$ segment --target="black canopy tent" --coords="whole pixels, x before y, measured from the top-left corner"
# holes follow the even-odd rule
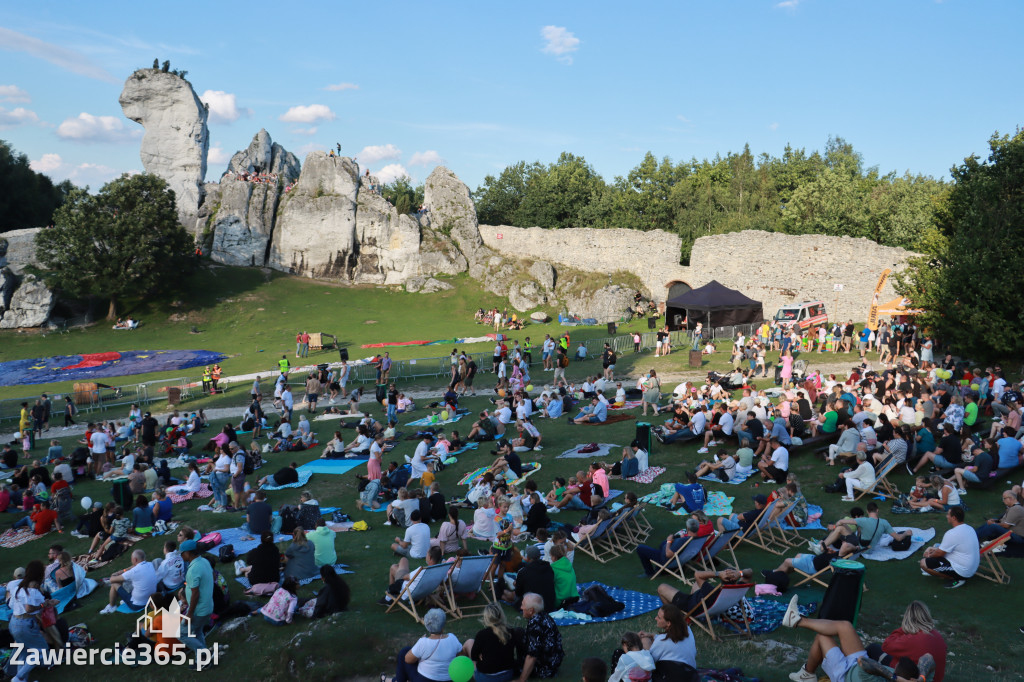
[[[728,326],[759,323],[763,321],[762,303],[751,299],[740,292],[726,287],[714,280],[666,302],[666,316],[671,329],[684,329],[683,320],[686,320],[685,328],[693,330],[698,322],[702,322],[705,329]]]

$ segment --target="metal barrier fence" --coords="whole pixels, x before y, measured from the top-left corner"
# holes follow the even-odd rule
[[[202,384],[199,376],[193,378],[185,377],[116,386],[98,385],[96,390],[87,392],[75,391],[50,395],[53,407],[52,424],[63,423],[64,396],[73,394],[78,411],[86,413],[133,404],[144,404],[168,400],[168,389],[178,388],[182,403],[192,398],[196,386]],[[405,380],[451,376],[450,356],[393,360],[389,380]],[[588,358],[599,357],[606,342],[621,356],[634,350],[633,334],[627,332],[610,337],[594,338],[583,342]],[[28,397],[0,400],[0,424],[11,421],[18,422],[22,402],[27,402],[31,408],[39,394]],[[733,340],[738,330],[749,336],[759,325],[748,324],[703,330],[702,339]],[[371,364],[350,365],[349,384],[376,384],[376,368]],[[681,330],[668,333],[671,345],[676,351],[688,349],[692,341],[692,331]],[[490,371],[492,364],[491,351],[469,353],[476,362],[481,372]],[[640,352],[648,352],[656,346],[657,331],[648,331],[641,334]],[[540,346],[534,346],[532,365],[541,363]],[[245,381],[231,382],[229,377],[220,382],[226,387],[233,383],[246,385]],[[578,346],[569,348],[570,358],[576,358]],[[266,370],[269,376],[276,374],[277,369]],[[337,366],[339,362],[330,362],[330,366]],[[300,386],[302,382],[289,382]]]

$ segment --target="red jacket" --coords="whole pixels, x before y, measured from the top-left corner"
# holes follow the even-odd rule
[[[907,656],[915,662],[926,653],[931,653],[935,660],[936,665],[933,682],[943,682],[946,664],[947,646],[941,634],[936,630],[911,634],[905,633],[901,627],[891,633],[882,644],[883,651],[893,657]]]

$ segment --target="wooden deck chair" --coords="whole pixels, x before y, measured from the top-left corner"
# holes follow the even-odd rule
[[[385,613],[390,613],[397,607],[412,615],[416,622],[422,623],[422,618],[417,609],[418,604],[427,607],[432,606],[445,607],[444,603],[437,593],[444,584],[448,577],[454,564],[444,563],[431,566],[422,566],[412,573],[404,584],[399,595],[391,601]]]
[[[698,605],[685,614],[690,624],[695,625],[705,632],[715,640],[721,639],[715,632],[714,619],[718,618],[731,624],[739,630],[738,634],[749,638],[753,637],[748,620],[744,617],[740,622],[726,615],[729,609],[740,604],[741,600],[748,594],[753,585],[748,583],[741,584],[721,584],[704,597]]]
[[[458,558],[444,584],[447,601],[445,611],[453,618],[460,619],[468,615],[470,611],[482,610],[488,605],[497,601],[497,596],[494,590],[493,576],[497,565],[494,554],[485,556],[470,556]],[[474,599],[459,601],[458,595],[474,594]]]
[[[612,532],[615,534],[618,545],[624,548],[625,552],[632,552],[642,541],[640,534],[636,531],[635,524],[635,518],[641,509],[638,506],[627,509],[621,510],[622,517],[620,522],[612,528]]]
[[[886,478],[899,465],[891,455],[888,459],[884,460],[876,474],[876,481],[872,486],[863,489],[854,487],[858,493],[854,501],[859,500],[866,495],[871,496],[878,495],[895,500],[899,499],[900,492],[896,486]]]
[[[798,504],[798,500],[794,500],[773,520],[769,520],[767,524],[767,531],[771,534],[772,542],[777,546],[783,548],[788,548],[803,544],[803,540],[796,529],[790,530],[783,529],[782,525]]]
[[[715,570],[716,561],[728,568],[739,570],[739,566],[732,545],[740,531],[739,529],[732,529],[717,535],[712,542],[705,546],[698,555],[702,563],[703,570]],[[731,564],[723,555],[726,550],[732,558]]]
[[[767,527],[770,520],[769,510],[772,506],[766,506],[751,524],[737,536],[736,547],[745,542],[762,549],[777,555],[781,554],[783,550],[776,547],[776,541],[770,529]]]
[[[826,588],[830,585],[824,578],[825,575],[832,573],[834,569],[831,562],[829,564],[811,575],[793,566],[794,573],[802,577],[799,581],[792,583],[790,587],[793,588],[812,582]],[[842,558],[847,560],[856,561],[860,559],[864,549]],[[868,591],[866,582],[862,581],[863,592]]]
[[[631,552],[635,547],[632,543],[632,537],[627,530],[623,530],[623,525],[632,513],[631,509],[622,509],[615,516],[610,519],[612,521],[603,537],[596,542],[601,548],[614,557],[622,554]]]
[[[685,565],[697,556],[706,543],[706,538],[688,537],[676,553],[662,565],[652,559],[651,564],[658,568],[651,578],[652,580],[665,571],[688,585],[692,583],[686,576],[684,569]]]
[[[1001,565],[995,549],[1006,545],[1012,534],[1012,530],[1007,532],[982,546],[980,550],[981,562],[975,575],[999,584],[1009,584],[1011,580],[1010,576]]]
[[[645,542],[650,535],[653,529],[653,524],[647,518],[645,512],[646,504],[638,504],[636,510],[630,520],[631,524],[631,529],[640,542]]]
[[[599,524],[592,533],[586,536],[575,545],[576,549],[581,551],[601,563],[605,563],[610,559],[618,555],[614,552],[608,553],[607,548],[598,543],[604,541],[606,535],[611,525],[615,518],[609,518]]]

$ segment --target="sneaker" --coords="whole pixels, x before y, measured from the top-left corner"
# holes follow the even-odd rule
[[[921,571],[921,575],[926,577],[932,575],[922,569]]]
[[[810,540],[808,543],[809,550],[816,555],[820,555],[825,551],[821,543],[821,542]]]
[[[704,454],[708,452],[710,448],[706,447],[703,447],[698,450],[698,454]],[[714,443],[710,443],[711,446]]]
[[[931,678],[935,668],[935,660],[932,654],[926,653],[918,659],[917,663],[921,679],[926,680],[932,679]]]
[[[214,509],[213,508],[213,513],[226,513],[226,509],[222,506]]]
[[[916,475],[910,463],[911,462],[905,462],[905,467],[909,475],[914,476]]]
[[[102,615],[106,615],[111,614],[116,612],[117,607],[107,604],[99,613]]]
[[[951,583],[945,586],[947,590],[948,589],[956,589],[966,584],[966,580],[956,580]]]
[[[386,526],[390,526],[394,525],[392,522],[388,521],[387,521],[382,525]]]
[[[710,447],[714,447],[718,445],[718,442],[714,440],[712,440],[708,442],[708,446]]]
[[[842,501],[848,502],[852,502],[856,499],[852,496],[850,496],[846,495],[841,498]]]
[[[390,604],[392,600],[389,600],[387,596],[385,596],[376,601],[378,605],[386,606]]]
[[[783,618],[782,623],[785,627],[792,628],[796,626],[801,619],[798,607],[798,595],[794,595],[789,604]],[[805,678],[793,678],[791,675],[791,679],[807,679]],[[812,675],[811,679],[814,679]]]
[[[665,440],[663,434],[659,431],[655,431],[654,434],[659,443],[664,444],[665,444]]]
[[[789,679],[795,682],[817,682],[817,676],[813,673],[807,672],[805,668],[801,667],[799,671],[790,674]]]
[[[963,496],[968,494],[968,490],[961,488],[957,488],[958,495]]]
[[[246,567],[244,560],[238,559],[240,560],[235,561],[234,564],[236,575],[240,575],[242,570]]]

